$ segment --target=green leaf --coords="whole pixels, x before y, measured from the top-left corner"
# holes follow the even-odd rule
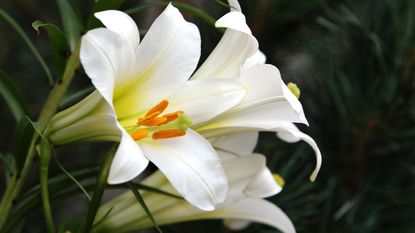
[[[135,185],[130,182],[128,182],[127,185],[131,191],[135,196],[138,202],[141,206],[145,212],[146,214],[150,219],[154,226],[158,231],[159,233],[163,233],[162,232],[150,211],[147,206],[144,200],[139,191],[135,186]]]
[[[0,18],[2,18],[14,28],[19,35],[20,35],[27,45],[44,70],[47,76],[48,80],[51,85],[53,84],[53,78],[51,73],[48,67],[40,54],[27,35],[14,19],[4,11],[0,8]]]
[[[50,203],[48,185],[48,174],[50,161],[52,152],[52,148],[46,140],[43,140],[40,145],[40,181],[41,193],[43,212],[45,220],[48,233],[54,233],[55,231]]]
[[[13,139],[13,153],[15,157],[17,171],[20,171],[26,159],[31,142],[32,138],[36,131],[34,123],[31,121],[29,117],[25,116],[19,120],[19,121],[16,127],[15,133]]]
[[[79,188],[84,194],[87,197],[88,201],[91,201],[91,198],[88,193],[78,181],[65,169],[59,161],[56,156],[54,156],[55,160],[55,161],[60,169],[62,170],[62,172],[66,174]]]
[[[62,75],[65,68],[67,59],[66,58],[66,54],[70,52],[70,51],[67,40],[62,30],[55,25],[50,23],[45,23],[41,21],[37,20],[32,23],[32,27],[39,33],[40,33],[39,29],[41,28],[45,29],[48,35],[52,48],[52,53],[60,76]]]
[[[7,76],[4,72],[0,71],[0,94],[2,95],[13,114],[16,121],[19,121],[23,116],[28,115],[28,111],[27,106],[22,95],[18,89],[17,86],[13,80]]]
[[[111,9],[118,9],[120,5],[125,1],[123,0],[98,0],[97,2],[96,0],[92,11],[88,18],[87,25],[87,30],[89,30],[98,27],[100,24],[98,19],[94,17],[94,13],[97,12],[98,12]]]
[[[137,183],[134,183],[132,182],[130,183],[136,187],[136,189],[148,191],[148,192],[152,192],[164,195],[175,198],[184,200],[184,198],[180,196],[170,193],[154,187],[141,184]]]
[[[80,13],[79,10],[73,0],[57,0],[58,7],[60,12],[64,30],[67,38],[69,42],[69,45],[72,52],[75,48],[77,42],[81,36],[81,32],[83,31],[83,21]]]

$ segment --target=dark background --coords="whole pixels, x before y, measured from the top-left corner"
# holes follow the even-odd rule
[[[258,0],[240,0],[249,25],[260,44],[260,48],[267,56],[268,62],[279,68],[286,83],[290,81],[297,83],[301,90],[301,101],[310,124],[310,128],[299,126],[317,141],[323,154],[323,166],[317,181],[310,184],[308,177],[314,165],[314,152],[304,143],[289,144],[278,141],[273,133],[263,133],[256,151],[266,154],[270,169],[282,175],[287,183],[282,193],[270,199],[283,209],[294,223],[299,233],[376,233],[415,232],[415,149],[415,75],[415,0]],[[0,19],[0,69],[14,79],[29,105],[33,120],[38,115],[50,89],[43,71],[23,41],[8,23]],[[2,0],[0,7],[11,15],[23,28],[49,64],[53,64],[51,52],[46,33],[39,34],[31,27],[31,23],[38,19],[61,26],[59,11],[54,1],[14,0]],[[102,158],[103,150],[100,145],[83,145],[66,146],[56,149],[59,160],[66,166],[88,162],[98,163]],[[15,122],[4,101],[0,99],[0,152],[4,155],[10,154]],[[166,232],[231,232],[223,227],[220,221],[193,222],[161,227]],[[86,199],[80,194],[74,197],[52,202],[59,223],[67,217],[85,209],[87,205]],[[188,20],[197,23],[201,31],[203,47],[203,61],[220,38],[221,32],[187,12],[183,12]],[[200,7],[217,19],[228,10],[213,0],[190,1],[179,1]],[[36,208],[22,226],[22,232],[45,232],[40,210]],[[133,15],[140,29],[146,29],[162,9],[154,8]],[[74,80],[68,94],[91,85],[81,69]],[[273,233],[278,231],[260,224],[252,224],[245,232]],[[93,0],[77,0],[77,5],[85,18],[93,5]],[[125,10],[144,2],[127,0],[120,9]],[[28,185],[37,181],[37,173],[35,168]]]

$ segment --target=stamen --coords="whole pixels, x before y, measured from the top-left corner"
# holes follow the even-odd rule
[[[295,83],[289,82],[287,85],[287,86],[289,89],[298,100],[300,97],[301,92],[297,85]]]
[[[175,137],[184,136],[186,133],[187,132],[182,130],[176,129],[173,129],[169,130],[161,130],[154,133],[153,133],[152,137],[154,140],[161,139],[171,138]]]
[[[275,173],[272,174],[274,179],[279,186],[283,187],[285,185],[285,181],[284,178],[282,178],[279,174]]]
[[[156,116],[162,112],[166,109],[169,103],[167,100],[163,100],[155,106],[149,110],[145,116],[145,117],[149,117],[151,115],[156,112],[159,112]],[[154,115],[153,117],[155,117]]]
[[[167,119],[166,117],[157,117],[155,118],[149,119],[138,123],[141,125],[146,126],[159,126],[166,123]]]
[[[136,141],[146,137],[148,135],[148,131],[146,130],[139,130],[137,131],[136,131],[131,134],[132,138]]]
[[[167,119],[165,123],[163,124],[166,124],[177,119],[179,114],[180,114],[184,113],[181,111],[177,111],[175,112],[166,114],[161,117],[163,117]]]

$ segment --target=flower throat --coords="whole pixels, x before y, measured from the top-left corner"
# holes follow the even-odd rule
[[[150,136],[154,140],[170,138],[182,136],[186,135],[186,131],[192,124],[191,119],[186,116],[183,111],[177,111],[172,113],[168,113],[161,116],[160,115],[167,107],[169,103],[167,100],[162,100],[162,101],[149,110],[143,117],[138,119],[137,124],[137,129],[131,134],[132,138],[136,141]]]

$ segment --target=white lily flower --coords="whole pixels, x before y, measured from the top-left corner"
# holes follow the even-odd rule
[[[247,88],[247,94],[236,106],[209,121],[192,126],[196,131],[207,138],[216,137],[236,132],[251,131],[275,131],[283,140],[287,141],[283,135],[291,135],[291,139],[297,140],[288,140],[288,142],[303,140],[312,146],[316,155],[316,166],[309,179],[313,181],[316,177],[321,166],[321,154],[314,140],[297,129],[293,123],[301,123],[308,124],[301,104],[296,97],[283,81],[277,67],[265,63],[266,57],[258,50],[258,42],[251,32],[241,11],[238,1],[230,0],[231,11],[217,21],[215,26],[226,28],[226,32],[215,49],[192,77],[192,80],[231,79],[240,81]]]
[[[197,27],[185,21],[179,11],[170,4],[152,25],[141,42],[136,24],[128,15],[119,11],[111,10],[94,14],[107,27],[91,30],[82,37],[80,60],[85,70],[97,90],[74,106],[56,115],[52,120],[48,132],[53,143],[58,144],[80,141],[94,141],[111,140],[120,142],[109,173],[108,183],[115,184],[126,182],[140,174],[148,164],[149,160],[159,168],[183,197],[194,205],[204,210],[213,210],[214,206],[224,200],[227,190],[227,182],[217,154],[207,140],[190,128],[191,124],[198,124],[209,120],[239,103],[245,94],[245,88],[236,80],[200,80],[188,81],[198,62],[200,54],[200,36]]]
[[[272,203],[263,199],[279,192],[281,187],[268,172],[265,163],[265,156],[258,154],[251,154],[248,156],[238,156],[226,159],[222,163],[229,182],[229,192],[226,200],[213,211],[209,212],[205,212],[195,208],[184,201],[161,194],[142,191],[142,195],[153,216],[159,225],[202,219],[226,219],[225,223],[229,228],[236,229],[240,229],[246,226],[251,221],[255,221],[275,227],[285,233],[294,233],[295,229],[292,223],[282,210]],[[99,233],[114,232],[129,232],[150,227],[152,223],[137,203],[135,198],[129,191],[105,204],[98,211],[97,220],[106,215],[104,219],[93,232]],[[157,172],[144,180],[143,183],[175,194],[174,190],[161,173]],[[250,191],[255,189],[255,193]]]

